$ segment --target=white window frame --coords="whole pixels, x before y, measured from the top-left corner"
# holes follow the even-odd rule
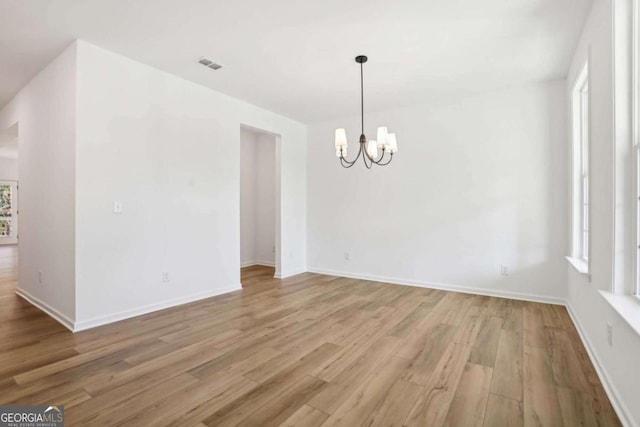
[[[615,0],[613,4],[613,106],[614,179],[614,190],[613,207],[614,217],[612,258],[614,267],[611,286],[607,289],[601,287],[599,293],[636,333],[640,336],[640,300],[637,296],[639,279],[640,255],[637,251],[637,246],[640,241],[640,207],[639,203],[640,189],[640,151],[637,147],[640,143],[640,76],[638,69],[640,59],[639,12],[640,0]]]
[[[579,272],[589,274],[590,244],[590,210],[589,203],[590,197],[589,180],[590,122],[589,103],[590,99],[589,92],[589,67],[587,61],[576,78],[572,91],[572,129],[573,145],[572,216],[572,251],[568,259]]]
[[[640,299],[640,69],[639,65],[640,61],[640,0],[634,0],[633,3],[631,38],[631,65],[632,67],[631,78],[632,95],[631,116],[633,153],[632,158],[632,171],[633,181],[632,186],[634,199],[632,203],[634,210],[633,232],[635,248],[635,257],[633,257],[633,266],[635,282],[631,293]]]

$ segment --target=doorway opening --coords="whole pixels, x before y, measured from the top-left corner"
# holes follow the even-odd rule
[[[18,206],[19,177],[18,172],[18,123],[0,132],[0,296],[4,297],[14,293],[18,287],[18,245],[19,241]]]
[[[5,245],[16,245],[18,241],[18,180],[8,180],[0,179],[0,244]],[[5,163],[1,159],[0,164]],[[1,176],[5,173],[2,171],[0,175]]]
[[[278,271],[280,251],[278,233],[279,204],[278,175],[278,136],[268,132],[246,126],[241,126],[240,149],[240,245],[241,279],[242,286],[246,288],[252,284],[273,278]]]
[[[18,241],[18,126],[17,123],[5,130],[0,132],[0,245],[17,245]]]

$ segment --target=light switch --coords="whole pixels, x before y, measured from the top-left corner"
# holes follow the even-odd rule
[[[123,205],[121,201],[114,201],[113,204],[113,213],[116,214],[121,214],[123,211]]]

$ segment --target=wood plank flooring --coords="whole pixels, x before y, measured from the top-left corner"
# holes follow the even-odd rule
[[[74,334],[15,295],[17,254],[15,247],[0,247],[0,404],[65,404],[67,425],[198,426],[606,426],[620,425],[564,307],[310,274],[303,274],[284,280],[272,279],[273,269],[254,266],[241,271],[244,290]]]

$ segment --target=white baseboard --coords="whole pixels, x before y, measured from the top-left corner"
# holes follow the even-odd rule
[[[293,276],[304,273],[310,270],[306,269],[299,269],[297,270],[293,270],[285,272],[277,272],[274,274],[274,278],[280,279],[284,279]]]
[[[308,268],[307,271],[319,274],[344,277],[365,280],[387,283],[397,285],[410,286],[441,290],[496,297],[544,303],[558,305],[565,305],[565,299],[532,294],[505,291],[501,290],[488,289],[447,284],[432,282],[403,279],[365,274],[352,273],[314,268]]]
[[[570,316],[586,349],[590,359],[597,372],[599,378],[611,403],[623,426],[628,427],[634,426],[628,414],[630,413],[620,398],[617,390],[606,372],[601,365],[592,345],[586,334],[584,332],[570,304],[567,303],[566,306]]]
[[[275,263],[270,261],[246,261],[241,263],[241,268],[242,268],[259,265],[257,266],[274,267],[275,267]]]
[[[44,312],[64,326],[68,329],[73,332],[74,330],[74,321],[67,316],[57,310],[29,293],[26,290],[18,288],[15,293],[22,298],[39,309]]]
[[[211,290],[160,302],[136,308],[115,313],[75,322],[73,329],[74,332],[85,330],[138,316],[164,309],[189,303],[235,291],[242,289],[241,285],[237,284],[223,288],[218,288]]]

